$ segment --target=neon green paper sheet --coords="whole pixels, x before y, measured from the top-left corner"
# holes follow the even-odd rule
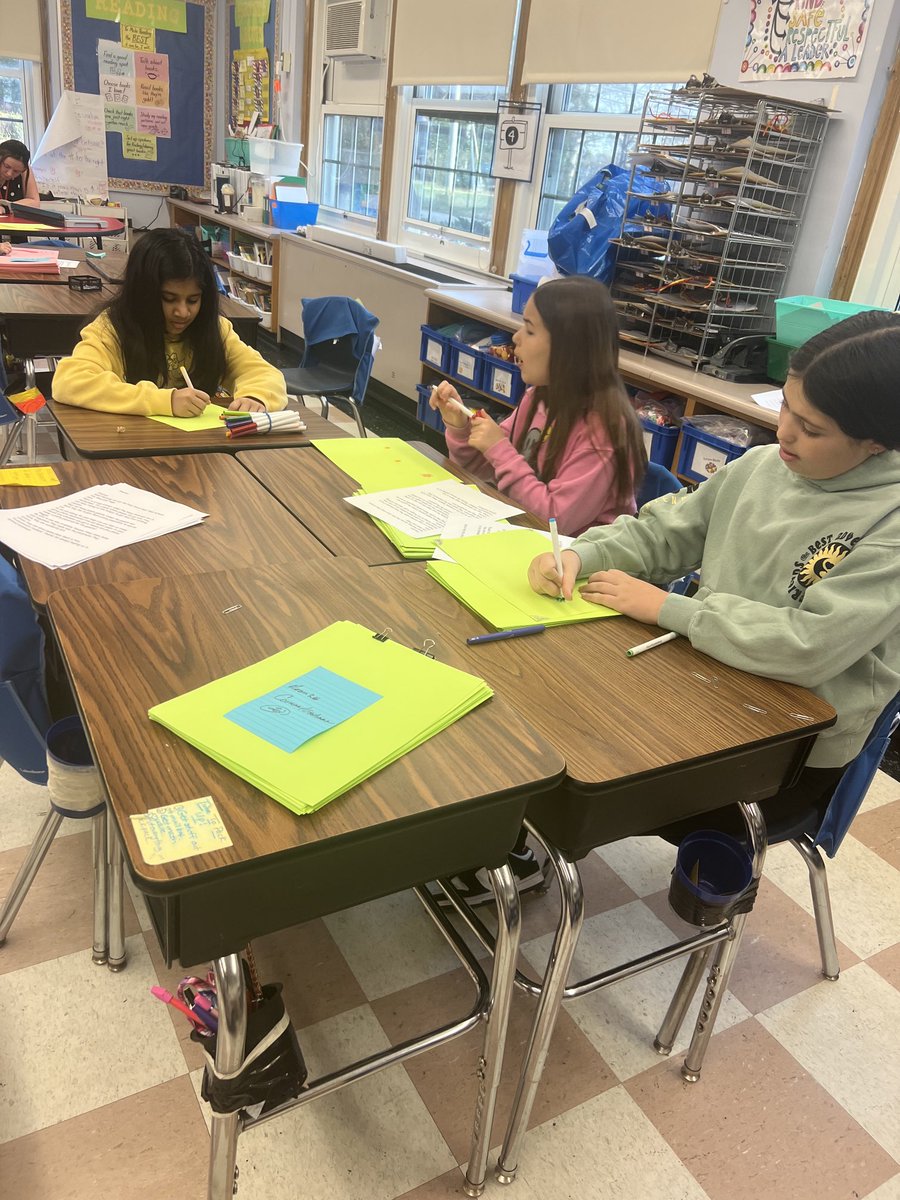
[[[199,416],[184,418],[162,415],[152,415],[147,418],[185,432],[192,432],[219,428],[223,431],[223,440],[225,433],[225,422],[220,419],[220,414],[227,412],[226,408],[211,402]]]
[[[429,658],[393,641],[378,641],[371,630],[343,620],[262,661],[149,709],[149,717],[299,815],[313,812],[444,729],[490,697],[493,692],[483,680]],[[379,694],[381,699],[351,718],[313,738],[291,754],[281,750],[226,718],[225,714],[320,665]]]
[[[539,624],[554,626],[618,615],[614,610],[587,602],[576,592],[573,600],[564,602],[534,593],[527,581],[528,566],[537,555],[548,552],[548,541],[537,531],[523,529],[484,534],[468,538],[441,541],[441,547],[454,561],[450,563],[435,561],[428,562],[426,570],[461,602],[495,629],[504,630]]]
[[[311,444],[356,481],[365,493],[432,483],[456,477],[399,438],[336,439],[313,439]]]

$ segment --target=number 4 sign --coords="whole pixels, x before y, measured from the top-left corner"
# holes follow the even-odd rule
[[[499,101],[497,128],[491,172],[492,177],[526,181],[531,180],[533,172],[541,105],[537,103]]]

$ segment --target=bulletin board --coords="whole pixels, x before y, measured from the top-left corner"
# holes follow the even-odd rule
[[[278,119],[275,88],[276,48],[280,32],[280,3],[276,0],[228,0],[228,56],[229,86],[227,100],[227,120],[234,128],[249,120],[251,77],[257,85],[256,99],[261,101],[262,124],[276,123]]]
[[[103,96],[110,187],[127,191],[167,193],[170,185],[207,188],[213,136],[212,97],[214,66],[215,0],[60,0],[63,47],[63,82],[66,89]]]

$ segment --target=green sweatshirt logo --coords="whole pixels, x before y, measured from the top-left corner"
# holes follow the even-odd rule
[[[854,546],[860,541],[860,537],[850,532],[842,532],[824,536],[808,547],[806,552],[795,562],[792,571],[788,592],[792,599],[801,603],[808,588],[821,580],[850,553]]]

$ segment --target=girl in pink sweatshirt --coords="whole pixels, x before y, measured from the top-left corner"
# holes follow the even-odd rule
[[[445,380],[432,392],[431,405],[442,413],[451,460],[492,483],[511,500],[544,520],[555,515],[561,534],[576,535],[595,524],[609,524],[622,513],[635,514],[635,495],[646,461],[640,428],[617,369],[618,349],[615,313],[606,287],[597,280],[580,275],[549,281],[535,290],[524,310],[522,327],[512,338],[526,391],[517,409],[499,425],[481,411],[469,418],[454,386]]]

